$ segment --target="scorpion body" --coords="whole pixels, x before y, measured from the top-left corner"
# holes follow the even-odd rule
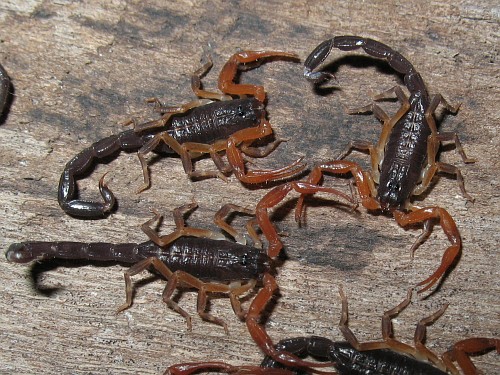
[[[267,269],[268,263],[268,257],[258,249],[254,247],[228,241],[221,241],[208,238],[180,237],[166,247],[157,246],[152,240],[141,243],[123,243],[119,244],[107,243],[55,242],[28,242],[11,244],[5,256],[9,262],[22,263],[52,259],[83,260],[94,261],[109,261],[127,264],[133,264],[152,257],[157,258],[173,272],[181,270],[203,281],[210,281],[229,282],[237,280],[247,281],[260,278]]]
[[[373,40],[356,36],[339,36],[324,42],[314,49],[305,61],[304,76],[314,82],[320,82],[332,77],[330,73],[313,71],[320,63],[324,61],[333,47],[348,51],[361,48],[371,56],[384,59],[398,72],[404,74],[404,82],[411,95],[408,99],[401,88],[397,86],[376,97],[380,100],[393,92],[402,103],[397,113],[390,118],[376,103],[350,113],[372,111],[383,123],[382,132],[377,145],[361,140],[351,142],[346,150],[335,160],[322,163],[316,166],[304,182],[313,185],[320,184],[324,173],[339,174],[351,173],[354,178],[361,203],[368,211],[380,210],[384,213],[392,215],[400,226],[404,227],[414,224],[423,224],[423,232],[416,240],[411,248],[411,255],[430,235],[434,222],[438,221],[451,244],[445,251],[438,269],[426,279],[416,285],[421,286],[420,293],[432,287],[458,259],[462,244],[459,231],[451,215],[441,207],[427,207],[421,208],[410,204],[410,196],[420,194],[426,190],[436,172],[440,171],[455,175],[463,196],[472,202],[472,199],[465,190],[463,178],[459,169],[452,165],[436,161],[439,145],[444,141],[453,141],[463,161],[467,163],[475,161],[466,157],[456,134],[450,132],[438,133],[433,114],[440,102],[451,112],[456,112],[457,108],[451,106],[439,95],[429,96],[422,79],[411,63],[400,54],[384,44]],[[257,206],[257,216],[261,222],[260,225],[271,226],[266,210],[275,205],[286,196],[288,190],[277,187],[263,198]],[[351,161],[341,160],[353,149],[370,152],[371,160],[371,172],[366,172],[357,164]],[[306,193],[302,192],[297,204],[295,215],[297,222],[301,219],[305,196],[314,193],[315,187]],[[278,251],[282,244],[272,228],[263,234],[271,234],[268,240]]]
[[[250,306],[246,322],[252,337],[266,355],[260,366],[233,366],[224,362],[190,362],[173,365],[168,368],[164,375],[186,375],[214,370],[230,374],[281,375],[302,375],[316,373],[347,375],[444,375],[450,373],[454,375],[461,374],[453,362],[456,362],[465,375],[476,375],[480,373],[471,361],[470,356],[479,355],[492,350],[500,351],[500,340],[495,338],[477,337],[459,341],[440,358],[426,347],[423,342],[426,336],[426,327],[436,321],[446,310],[447,304],[431,315],[420,320],[415,331],[413,347],[394,338],[392,320],[411,303],[412,288],[409,290],[405,299],[395,307],[385,312],[382,318],[382,333],[383,341],[360,343],[348,325],[348,310],[347,299],[341,288],[342,311],[339,328],[346,341],[333,341],[327,338],[318,336],[300,337],[285,339],[274,345],[265,330],[259,323],[261,313],[278,288],[272,275],[266,274],[263,278],[264,285],[255,298]],[[333,367],[336,372],[323,372],[316,368]],[[309,362],[303,361],[308,355],[320,362]]]
[[[81,217],[92,218],[101,216],[113,208],[116,198],[106,184],[100,183],[100,192],[105,202],[94,202],[75,198],[76,192],[76,177],[86,174],[96,161],[105,159],[116,154],[121,151],[134,152],[139,150],[151,141],[163,129],[151,129],[146,132],[137,132],[131,129],[105,138],[96,142],[75,156],[66,165],[60,179],[58,191],[58,200],[61,207],[68,214]],[[217,140],[226,138],[235,132],[259,124],[264,112],[262,103],[252,97],[221,102],[213,102],[201,107],[195,107],[189,112],[180,116],[173,117],[170,123],[169,129],[165,130],[170,136],[180,143],[192,142],[201,143],[213,143]],[[172,155],[178,154],[166,143],[158,143],[153,150],[161,154]]]
[[[148,242],[115,244],[111,243],[49,242],[25,242],[12,244],[6,253],[6,257],[9,262],[22,263],[52,259],[86,260],[91,261],[110,261],[133,264],[124,274],[125,281],[126,301],[117,311],[121,311],[131,306],[133,291],[131,277],[151,268],[167,280],[162,299],[169,307],[183,316],[187,320],[188,330],[192,328],[190,315],[180,307],[171,297],[180,285],[198,290],[197,312],[202,318],[220,325],[228,332],[227,325],[224,321],[205,312],[209,293],[225,293],[229,295],[233,309],[241,320],[247,315],[242,309],[238,297],[252,289],[270,269],[270,258],[259,248],[246,245],[245,237],[224,221],[223,217],[234,211],[251,214],[249,210],[233,205],[224,205],[215,216],[216,224],[234,237],[237,242],[227,241],[222,233],[213,232],[205,229],[186,227],[182,215],[198,206],[193,203],[174,209],[174,219],[177,229],[168,235],[160,237],[149,225],[161,217],[158,213],[150,220],[143,224],[143,229],[150,238]],[[253,230],[248,232],[256,244],[261,243]]]
[[[360,351],[356,350],[352,345],[347,342],[336,342],[324,337],[312,336],[310,337],[300,337],[281,340],[275,347],[278,352],[285,351],[301,357],[310,356],[320,361],[331,361],[335,363],[334,366],[339,375],[445,375],[447,373],[435,367],[430,364],[391,350],[383,349]],[[268,356],[261,363],[262,368],[286,368],[282,364]],[[299,375],[311,373],[305,369],[295,368],[293,370],[295,374]]]
[[[137,125],[133,119],[126,123],[134,123],[134,130],[122,132],[99,141],[77,155],[67,163],[60,179],[58,194],[58,200],[61,207],[65,212],[73,216],[95,219],[105,216],[112,208],[115,202],[114,196],[101,178],[99,189],[104,202],[93,202],[76,198],[76,177],[87,173],[97,160],[117,155],[119,151],[136,151],[142,167],[144,182],[138,190],[140,192],[148,188],[150,184],[149,173],[145,156],[152,151],[164,154],[180,156],[184,170],[191,179],[216,177],[226,180],[226,175],[232,172],[242,183],[261,183],[288,178],[300,172],[305,166],[298,160],[287,166],[274,170],[246,170],[242,153],[254,157],[265,157],[282,141],[279,140],[272,142],[262,149],[250,146],[254,141],[269,136],[273,133],[270,123],[266,119],[264,88],[260,86],[237,84],[233,82],[240,64],[251,63],[260,63],[262,58],[275,57],[296,59],[295,54],[267,51],[245,51],[233,55],[224,66],[219,76],[219,86],[222,93],[209,92],[201,89],[201,78],[212,66],[211,59],[192,75],[192,89],[199,99],[177,107],[163,107],[156,98],[148,100],[157,104],[156,110],[164,114],[158,119]],[[211,155],[218,171],[194,171],[193,159],[205,154]],[[229,165],[222,160],[221,152],[225,152]],[[231,95],[240,97],[233,99]]]
[[[404,74],[404,82],[410,94],[408,99],[398,86],[381,95],[394,92],[402,103],[402,107],[393,118],[389,118],[381,108],[374,105],[362,108],[361,110],[371,109],[377,117],[385,123],[378,145],[375,147],[367,142],[361,141],[352,142],[341,158],[347,155],[351,149],[369,150],[372,160],[373,177],[378,186],[376,197],[382,210],[387,211],[406,208],[411,195],[423,193],[437,169],[456,174],[462,193],[467,199],[471,199],[463,186],[463,180],[459,170],[455,167],[434,162],[440,140],[454,140],[465,162],[473,162],[465,156],[455,134],[439,134],[432,114],[441,101],[453,114],[459,109],[450,105],[439,95],[430,98],[422,78],[410,62],[399,53],[386,45],[371,39],[354,36],[339,36],[321,43],[309,56],[305,61],[304,76],[315,83],[329,77],[328,73],[311,71],[328,56],[332,48],[349,51],[361,48],[370,55],[379,58],[386,59],[391,67],[399,73]],[[422,181],[422,187],[416,187]]]

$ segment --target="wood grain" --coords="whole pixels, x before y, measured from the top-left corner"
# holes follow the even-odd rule
[[[67,160],[98,139],[122,130],[119,123],[133,117],[143,120],[156,116],[143,99],[154,96],[173,106],[193,99],[189,76],[198,66],[204,49],[210,49],[216,66],[204,81],[207,88],[215,88],[217,73],[227,58],[239,49],[269,49],[295,51],[303,60],[320,41],[341,34],[363,35],[385,42],[408,58],[421,73],[431,92],[439,92],[453,103],[462,102],[457,116],[440,115],[441,130],[458,132],[467,153],[478,162],[465,167],[454,150],[446,148],[440,159],[461,167],[467,189],[477,202],[469,204],[461,197],[456,181],[442,176],[419,204],[443,206],[451,213],[460,229],[464,243],[462,257],[437,294],[415,302],[394,322],[397,336],[410,343],[416,321],[449,302],[447,313],[428,330],[428,346],[439,354],[457,340],[473,336],[499,337],[499,182],[500,166],[498,126],[499,122],[498,9],[493,1],[381,2],[292,1],[287,3],[262,1],[85,1],[41,1],[21,2],[9,0],[0,3],[0,61],[12,78],[12,100],[0,126],[1,155],[0,204],[2,214],[0,248],[7,249],[10,243],[31,240],[57,240],[131,242],[145,240],[138,226],[150,217],[151,206],[167,212],[195,198],[201,207],[188,219],[191,225],[213,227],[211,217],[222,204],[230,202],[253,207],[266,190],[248,189],[231,176],[229,183],[213,180],[192,182],[184,175],[179,158],[156,158],[151,164],[152,188],[137,196],[134,192],[142,178],[136,155],[123,153],[111,163],[97,166],[91,176],[78,183],[82,196],[98,199],[97,180],[107,171],[109,184],[119,199],[119,211],[103,220],[83,221],[66,216],[57,205],[57,183]],[[50,263],[31,267],[0,262],[1,374],[160,374],[173,363],[208,359],[225,360],[234,364],[258,364],[263,357],[224,297],[212,300],[211,311],[227,321],[231,335],[226,336],[222,328],[203,321],[195,314],[195,293],[183,293],[180,304],[193,314],[193,331],[188,333],[183,319],[160,302],[164,282],[144,274],[131,309],[116,316],[115,310],[124,300],[123,267]],[[351,326],[361,341],[380,338],[380,314],[402,300],[408,287],[428,276],[437,266],[448,241],[438,227],[410,264],[409,248],[419,231],[399,229],[394,220],[365,212],[349,213],[333,207],[327,197],[309,202],[306,225],[298,229],[293,220],[294,195],[278,208],[275,218],[285,237],[288,259],[278,271],[281,294],[266,325],[273,339],[313,334],[342,339],[337,327],[340,310],[338,286],[343,285],[350,302]],[[352,139],[376,140],[381,126],[373,116],[346,116],[346,108],[368,104],[371,95],[401,82],[385,64],[360,53],[333,52],[329,60],[339,82],[335,89],[317,94],[301,77],[302,65],[276,61],[242,74],[242,81],[265,84],[269,98],[268,113],[277,135],[288,140],[266,159],[255,161],[258,167],[279,167],[301,156],[309,164],[333,158]],[[498,355],[491,353],[474,361],[487,374],[499,373]],[[167,215],[164,231],[172,230],[173,224]],[[210,167],[210,160],[202,160],[197,168]],[[351,156],[367,165],[367,157]],[[388,112],[397,106],[387,102]]]

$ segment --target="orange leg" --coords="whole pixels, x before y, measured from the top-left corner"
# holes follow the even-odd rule
[[[307,367],[311,372],[321,373],[323,372],[313,369],[315,367],[332,367],[334,363],[321,363],[305,361],[290,353],[283,351],[278,351],[274,348],[274,344],[263,327],[259,324],[260,316],[262,311],[273,296],[278,287],[274,278],[269,274],[265,274],[263,278],[263,287],[258,293],[251,304],[248,313],[246,323],[251,336],[256,343],[266,355],[270,356],[275,360],[289,367]]]
[[[479,355],[495,349],[499,355],[500,353],[500,339],[477,337],[479,338],[471,338],[460,341],[455,344],[452,349],[443,354],[442,358],[446,365],[453,368],[453,362],[457,362],[465,375],[479,375],[480,373],[473,364],[470,358],[471,355]]]
[[[393,214],[395,219],[400,226],[404,227],[408,225],[424,222],[424,227],[428,221],[438,219],[441,227],[448,238],[451,244],[446,250],[442,258],[439,268],[428,278],[417,284],[419,286],[425,286],[417,292],[421,293],[432,287],[454,263],[459,256],[461,251],[461,239],[460,234],[452,217],[445,209],[438,207],[426,207],[409,213],[405,213],[400,211],[394,211]],[[413,245],[411,250],[414,251],[419,244],[418,241]]]
[[[348,326],[348,313],[347,298],[340,287],[340,293],[342,301],[342,313],[339,327],[344,337],[356,350],[361,351],[385,349],[390,349],[400,353],[404,353],[421,360],[425,360],[432,363],[442,371],[446,371],[447,366],[433,353],[423,344],[426,334],[426,326],[436,321],[445,311],[448,305],[446,305],[428,317],[421,319],[417,325],[414,337],[415,348],[394,338],[392,319],[404,310],[411,303],[412,288],[408,290],[407,297],[400,304],[384,313],[382,319],[382,333],[383,341],[360,343]],[[447,367],[454,375],[458,375],[455,366]]]
[[[396,351],[405,353],[411,355],[415,354],[415,350],[410,346],[394,339],[393,330],[392,319],[409,305],[411,296],[411,290],[409,291],[406,299],[395,307],[385,312],[382,319],[382,336],[385,341],[379,341],[360,343],[348,325],[348,305],[347,298],[341,287],[339,291],[342,303],[342,309],[341,318],[339,324],[339,328],[346,341],[358,351],[376,350],[392,348]]]
[[[246,171],[244,161],[241,152],[236,146],[243,142],[256,140],[272,134],[272,128],[268,121],[263,121],[259,127],[243,129],[235,133],[228,138],[226,152],[228,161],[232,168],[234,174],[241,182],[248,183],[260,183],[288,178],[293,176],[300,172],[305,168],[304,164],[300,163],[300,159],[285,167],[275,170],[260,170]]]
[[[315,185],[319,183],[323,177],[323,173],[343,174],[350,173],[354,176],[359,196],[364,207],[370,210],[375,210],[381,207],[375,198],[376,194],[375,186],[371,175],[363,171],[359,165],[353,162],[342,160],[336,160],[321,164],[315,167],[307,178],[307,182]],[[295,215],[296,221],[300,221],[302,214],[305,196],[308,194],[303,194],[299,199],[296,208]]]
[[[224,240],[225,236],[221,233],[214,232],[210,230],[190,227],[187,227],[182,216],[186,213],[194,209],[198,206],[196,202],[191,204],[187,204],[174,209],[173,213],[174,221],[176,225],[176,229],[171,233],[167,235],[159,236],[158,232],[151,227],[154,222],[159,220],[161,216],[157,211],[153,209],[155,216],[151,219],[142,224],[141,228],[148,237],[159,246],[166,246],[181,237],[186,236],[209,238],[217,240]]]
[[[385,148],[389,137],[393,128],[396,124],[407,112],[410,106],[407,96],[398,85],[389,90],[376,96],[374,100],[379,100],[385,98],[389,95],[394,93],[401,103],[401,107],[395,115],[391,117],[380,107],[374,103],[361,108],[349,110],[348,113],[353,114],[368,112],[373,112],[374,116],[383,123],[382,131],[376,146],[366,141],[351,141],[348,147],[335,159],[343,159],[349,154],[351,150],[356,149],[362,151],[368,151],[371,158],[371,167],[373,180],[378,183],[379,179],[379,167],[380,161],[384,158]]]
[[[214,219],[215,224],[234,238],[236,242],[241,244],[246,245],[246,239],[244,235],[242,235],[232,226],[225,220],[231,212],[236,212],[254,216],[254,211],[237,205],[231,204],[226,204],[220,208],[218,212],[215,214]]]
[[[281,202],[288,194],[292,189],[301,194],[313,194],[316,192],[323,192],[333,194],[346,200],[354,206],[356,203],[353,197],[345,194],[335,189],[315,185],[308,182],[299,181],[297,182],[292,182],[281,185],[268,192],[259,202],[256,207],[256,216],[257,222],[262,231],[269,243],[268,254],[270,257],[274,257],[278,255],[283,246],[279,236],[269,216],[268,210]]]
[[[127,270],[124,274],[126,289],[126,302],[116,312],[120,312],[128,308],[132,305],[132,300],[133,290],[131,277],[138,274],[151,267],[161,275],[168,280],[162,295],[163,301],[172,309],[184,317],[188,326],[188,330],[192,330],[191,316],[184,310],[172,299],[172,295],[179,286],[187,286],[198,290],[197,311],[201,318],[219,325],[223,327],[226,333],[229,334],[227,324],[221,319],[216,317],[205,311],[208,298],[208,293],[226,293],[230,296],[233,308],[237,316],[241,318],[245,316],[238,301],[238,296],[246,292],[254,287],[255,282],[251,281],[243,285],[212,283],[204,282],[197,278],[185,272],[180,270],[173,272],[158,258],[154,257],[149,257],[135,264]]]
[[[296,54],[276,51],[244,51],[235,54],[228,60],[221,71],[219,78],[218,87],[223,93],[240,96],[245,95],[251,95],[261,102],[265,101],[266,94],[264,89],[262,86],[234,83],[234,79],[241,64],[252,63],[256,63],[260,65],[260,59],[272,57],[279,57],[291,59],[298,61],[300,60]]]

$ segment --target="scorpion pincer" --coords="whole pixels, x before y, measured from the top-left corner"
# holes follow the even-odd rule
[[[195,362],[172,365],[164,374],[185,375],[212,370],[232,374],[302,375],[322,372],[316,369],[320,363],[316,363],[311,367],[303,366],[295,359],[309,356],[320,362],[330,361],[329,365],[337,371],[327,374],[350,375],[430,375],[460,374],[455,362],[465,375],[479,375],[480,373],[472,362],[470,356],[480,355],[492,350],[500,351],[500,338],[476,337],[462,340],[454,344],[452,348],[443,354],[440,358],[425,346],[426,327],[436,321],[445,311],[448,305],[444,305],[441,309],[419,321],[415,331],[413,347],[394,338],[392,320],[411,303],[412,288],[409,290],[407,296],[400,304],[384,313],[382,319],[382,341],[360,343],[348,325],[348,308],[347,299],[341,288],[342,311],[339,328],[346,341],[333,341],[325,337],[316,336],[291,338],[282,340],[276,345],[272,345],[272,341],[262,327],[258,326],[259,315],[278,287],[271,275],[265,275],[264,285],[250,306],[247,324],[253,337],[267,355],[260,366],[233,366],[223,362]]]
[[[312,70],[324,61],[333,47],[347,51],[361,48],[371,56],[384,59],[399,73],[404,74],[404,82],[410,94],[409,99],[399,85],[375,97],[378,100],[394,93],[401,103],[401,107],[394,116],[390,117],[376,103],[350,112],[355,113],[371,111],[383,122],[382,131],[377,146],[363,140],[351,142],[347,148],[336,160],[323,163],[314,167],[304,183],[311,184],[310,192],[302,194],[298,201],[295,214],[296,221],[300,221],[305,197],[315,191],[313,185],[320,183],[324,173],[353,175],[362,205],[369,210],[378,210],[393,215],[399,225],[403,227],[414,224],[423,223],[423,232],[412,245],[411,254],[422,244],[432,231],[433,222],[437,220],[451,243],[442,258],[441,264],[433,274],[418,284],[423,287],[419,292],[429,289],[439,280],[458,258],[461,250],[461,237],[453,218],[445,209],[438,207],[430,207],[420,208],[410,203],[411,196],[423,193],[427,189],[436,171],[455,175],[463,196],[470,201],[474,200],[466,192],[461,172],[457,167],[436,160],[440,144],[445,141],[453,141],[464,163],[471,163],[475,160],[467,158],[456,134],[451,132],[438,132],[433,114],[438,105],[442,103],[450,111],[454,113],[459,109],[447,103],[441,95],[429,96],[421,76],[407,59],[386,45],[371,39],[354,36],[340,36],[323,42],[313,50],[305,61],[304,75],[307,79],[317,83],[329,79],[332,75],[326,72]],[[353,149],[370,152],[371,160],[371,172],[366,172],[357,164],[351,161],[341,160]],[[266,210],[279,202],[286,194],[280,192],[278,187],[266,195],[259,204],[261,210]],[[282,246],[275,232],[269,240],[277,247]]]
[[[152,240],[138,244],[133,243],[112,244],[108,243],[48,242],[25,242],[12,244],[6,253],[8,262],[23,263],[53,259],[86,260],[93,261],[110,261],[118,263],[133,264],[124,274],[126,295],[126,302],[117,310],[119,312],[131,306],[133,291],[131,277],[151,268],[166,279],[167,283],[163,292],[163,300],[169,307],[184,317],[190,331],[192,326],[190,315],[172,299],[175,290],[182,285],[198,290],[197,312],[203,319],[222,326],[228,332],[227,324],[223,320],[212,315],[206,311],[208,293],[228,293],[234,313],[244,321],[246,313],[241,307],[239,296],[251,291],[264,274],[270,271],[270,259],[259,247],[261,243],[253,227],[256,223],[252,218],[247,225],[249,234],[256,246],[246,245],[246,238],[223,219],[232,212],[239,212],[245,214],[253,214],[250,210],[231,204],[224,205],[215,215],[215,223],[233,237],[237,242],[228,241],[222,233],[214,232],[210,230],[185,226],[183,215],[197,207],[196,202],[176,208],[173,212],[176,230],[169,234],[161,237],[149,226],[161,217],[155,211],[155,216],[143,224],[142,228],[148,236],[163,244],[159,246]]]
[[[201,89],[201,78],[213,66],[210,57],[206,63],[192,75],[191,86],[198,99],[178,107],[166,107],[159,105],[157,98],[148,100],[157,103],[156,110],[164,114],[159,119],[136,125],[134,120],[126,122],[135,124],[133,129],[100,140],[78,154],[66,164],[60,179],[58,191],[58,201],[62,209],[68,214],[73,216],[93,219],[105,216],[115,205],[115,197],[102,178],[99,183],[99,190],[104,202],[95,202],[76,198],[77,191],[76,178],[87,173],[96,161],[115,155],[121,150],[130,152],[137,151],[142,168],[144,181],[138,192],[145,190],[150,186],[149,173],[145,156],[152,151],[168,155],[179,155],[182,161],[183,167],[188,176],[192,179],[218,177],[226,181],[226,175],[232,172],[243,183],[255,184],[284,179],[291,177],[303,170],[305,166],[298,160],[287,166],[274,170],[246,170],[242,153],[252,157],[265,157],[275,149],[282,140],[277,140],[262,148],[250,146],[255,141],[270,136],[273,132],[271,125],[267,120],[264,104],[266,94],[262,86],[233,83],[239,69],[244,69],[246,63],[260,64],[265,58],[279,58],[297,60],[296,54],[271,51],[245,51],[233,55],[220,72],[218,85],[222,93],[212,92]],[[193,159],[206,154],[210,155],[217,169],[216,171],[194,171]],[[220,154],[225,152],[229,166],[224,162]]]

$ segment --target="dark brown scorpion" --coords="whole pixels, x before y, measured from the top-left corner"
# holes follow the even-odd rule
[[[457,167],[435,160],[440,144],[445,141],[453,141],[464,163],[471,163],[475,160],[467,158],[456,134],[451,132],[438,132],[433,114],[440,102],[450,111],[454,113],[458,110],[446,102],[441,95],[429,96],[421,76],[407,59],[386,45],[371,39],[354,36],[340,36],[323,42],[313,50],[305,61],[304,75],[308,80],[319,82],[329,79],[332,75],[325,72],[313,72],[315,68],[326,59],[333,47],[348,51],[361,48],[371,56],[384,59],[399,73],[404,74],[404,82],[410,94],[409,99],[398,85],[374,98],[378,100],[394,93],[401,103],[401,107],[395,115],[390,117],[376,103],[351,112],[354,113],[371,111],[383,122],[382,133],[376,146],[367,141],[353,141],[337,159],[342,159],[353,149],[367,151],[371,157],[371,172],[366,172],[357,164],[351,161],[337,160],[326,162],[315,166],[305,182],[315,185],[321,182],[324,173],[339,174],[351,173],[354,178],[361,203],[367,210],[380,210],[393,215],[399,225],[403,227],[414,224],[423,223],[423,232],[417,239],[411,249],[412,257],[415,250],[430,235],[434,221],[438,220],[451,244],[445,252],[439,267],[433,274],[418,284],[423,287],[419,292],[429,289],[436,283],[458,258],[461,250],[461,237],[453,219],[445,209],[438,207],[430,207],[420,208],[409,203],[411,196],[422,193],[427,189],[436,171],[455,175],[463,196],[469,200],[474,200],[466,193],[461,172]],[[260,226],[270,228],[264,233],[274,233],[268,239],[271,245],[270,249],[275,252],[282,247],[281,242],[268,217],[267,210],[280,202],[293,187],[288,183],[269,192],[256,207]],[[305,197],[308,193],[301,192],[295,214],[296,221],[300,221]],[[313,192],[314,188],[308,189]]]
[[[440,358],[425,346],[426,327],[436,321],[445,311],[448,305],[444,306],[433,314],[420,320],[416,327],[413,347],[394,338],[392,320],[411,303],[411,288],[404,301],[384,313],[382,319],[382,341],[360,343],[348,326],[348,308],[347,299],[341,288],[342,311],[339,328],[346,341],[337,342],[324,337],[315,336],[286,339],[274,345],[264,329],[257,323],[262,311],[277,289],[274,279],[269,275],[264,275],[264,285],[250,306],[247,322],[252,336],[267,355],[260,366],[233,366],[223,362],[201,362],[183,363],[170,366],[165,375],[185,375],[209,371],[217,371],[232,374],[281,375],[323,373],[315,368],[301,365],[301,359],[310,356],[321,362],[329,361],[329,365],[337,371],[327,374],[350,375],[444,375],[448,373],[459,375],[459,371],[454,364],[455,361],[465,375],[476,375],[480,374],[470,359],[470,355],[479,355],[495,349],[500,354],[500,339],[480,337],[466,339],[458,342]],[[324,363],[316,363],[316,367],[321,364],[323,368]]]
[[[264,103],[266,95],[263,87],[245,84],[237,84],[233,82],[239,68],[244,69],[246,63],[260,64],[263,58],[274,58],[297,59],[296,55],[284,52],[266,51],[245,51],[233,55],[224,66],[219,76],[219,88],[222,93],[209,92],[201,89],[201,77],[208,72],[212,65],[211,59],[192,75],[192,89],[199,99],[178,107],[169,107],[157,106],[158,111],[165,114],[159,119],[136,125],[133,129],[100,140],[78,154],[66,164],[60,179],[58,191],[58,201],[62,209],[70,215],[86,218],[99,218],[107,214],[114,207],[115,197],[102,178],[99,183],[100,194],[105,202],[93,202],[76,198],[76,177],[86,174],[96,161],[116,154],[120,151],[138,151],[138,156],[142,166],[144,182],[137,192],[145,190],[150,186],[149,175],[145,155],[153,151],[169,155],[179,155],[186,173],[192,178],[218,177],[224,180],[231,171],[243,183],[261,183],[288,178],[300,172],[305,167],[299,160],[285,167],[274,170],[246,170],[242,153],[254,157],[265,157],[282,141],[276,140],[263,149],[250,146],[253,142],[271,135],[273,130],[266,118]],[[209,154],[216,166],[218,171],[194,171],[192,159],[205,154]],[[229,165],[224,164],[221,153],[225,151]],[[233,100],[231,95],[241,97]],[[157,99],[149,99],[157,103]]]
[[[240,212],[244,214],[254,214],[250,210],[231,204],[224,205],[215,215],[215,223],[233,237],[237,242],[228,241],[223,234],[200,228],[187,227],[184,222],[183,215],[198,206],[195,202],[175,209],[173,213],[176,230],[168,235],[159,237],[158,233],[149,226],[160,218],[157,212],[154,217],[143,224],[142,228],[146,234],[157,242],[162,242],[163,247],[150,240],[139,244],[134,243],[113,244],[109,243],[47,242],[25,242],[12,244],[6,253],[7,261],[21,263],[51,259],[58,259],[104,261],[133,264],[124,274],[126,289],[126,302],[117,310],[119,312],[131,306],[133,291],[131,277],[151,268],[168,280],[163,293],[163,301],[172,309],[185,317],[189,331],[192,327],[190,315],[172,299],[175,290],[182,285],[198,290],[197,312],[204,319],[222,326],[228,332],[227,325],[222,319],[215,317],[206,311],[208,293],[224,293],[229,295],[232,307],[237,316],[243,320],[246,315],[241,306],[239,297],[254,288],[257,282],[262,279],[262,275],[270,270],[270,259],[259,247],[261,243],[253,227],[254,223],[253,218],[247,225],[249,234],[257,247],[246,245],[246,238],[237,231],[223,219],[232,212]]]

